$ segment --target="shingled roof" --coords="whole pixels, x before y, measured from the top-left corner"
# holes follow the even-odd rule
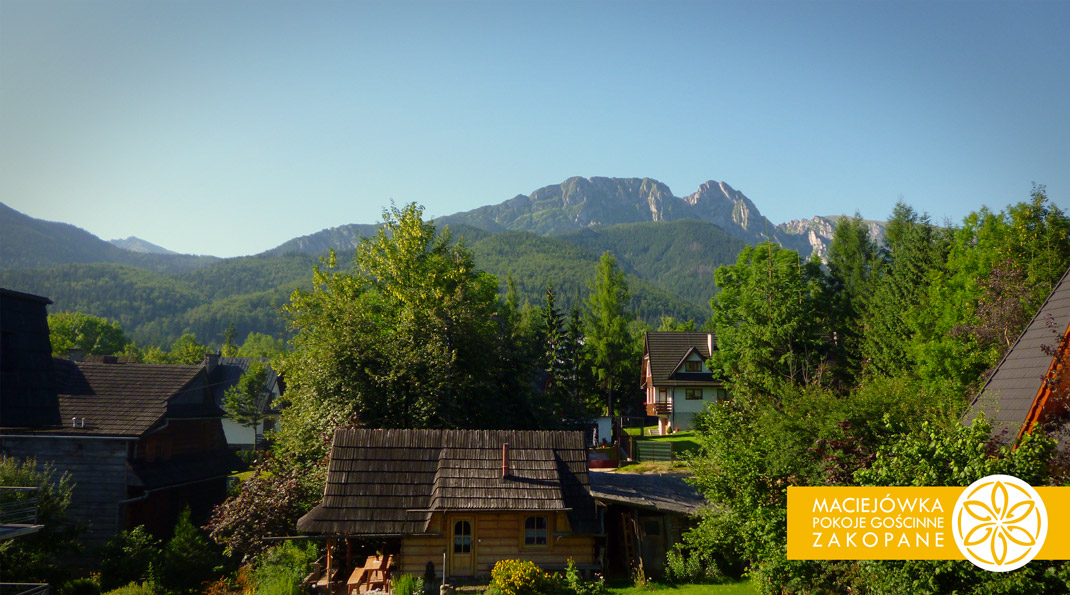
[[[39,433],[138,437],[156,425],[167,414],[177,417],[202,417],[219,416],[222,412],[203,397],[204,366],[93,363],[54,358],[52,362],[58,399],[59,425],[13,428]]]
[[[426,534],[432,513],[450,511],[566,511],[574,533],[596,533],[598,529],[594,502],[589,493],[585,444],[583,432],[496,431],[470,430],[346,429],[335,432],[323,502],[299,520],[298,529],[305,532],[373,536],[393,536]],[[502,479],[502,445],[508,444],[509,475]]]
[[[591,472],[589,478],[592,495],[596,500],[652,511],[685,515],[697,515],[706,502],[701,493],[681,476],[661,474],[640,474],[609,472]]]
[[[1045,352],[1044,347],[1054,348],[1070,330],[1070,269],[1068,269],[1049,297],[998,366],[964,417],[964,422],[971,423],[982,410],[992,425],[993,435],[1002,436],[1007,440],[1016,440],[1027,425],[1039,420],[1049,373],[1053,363],[1053,356]]]
[[[716,338],[712,333],[688,331],[648,331],[645,336],[644,344],[645,356],[649,359],[651,379],[654,385],[663,386],[698,384],[708,384],[714,380],[710,372],[700,373],[677,371],[683,362],[692,352],[696,352],[705,360],[711,357],[710,345],[716,346]]]

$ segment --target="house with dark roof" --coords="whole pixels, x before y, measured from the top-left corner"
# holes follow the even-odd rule
[[[588,484],[586,451],[583,432],[371,429],[340,429],[335,432],[322,503],[298,521],[298,530],[345,539],[348,553],[359,539],[378,539],[395,557],[394,570],[421,576],[430,565],[438,577],[462,578],[488,574],[497,560],[528,559],[547,569],[563,568],[571,557],[581,569],[599,568],[601,524]]]
[[[0,363],[4,375],[0,391],[0,453],[19,458],[36,458],[39,464],[51,463],[59,473],[69,473],[75,484],[69,514],[88,524],[87,542],[99,544],[118,532],[142,524],[160,536],[169,533],[178,514],[188,504],[196,518],[206,518],[212,507],[225,497],[227,476],[237,461],[227,446],[220,421],[221,411],[212,403],[205,366],[182,366],[121,363],[114,356],[91,362],[53,358],[48,341],[45,298],[5,291],[1,293],[4,331]]]
[[[241,378],[249,369],[252,361],[258,361],[266,365],[266,375],[263,391],[267,399],[267,405],[264,411],[264,419],[253,428],[241,425],[225,416],[221,421],[227,441],[232,449],[251,449],[264,442],[264,432],[272,430],[277,422],[280,412],[276,404],[278,398],[284,393],[284,384],[281,378],[270,366],[268,358],[234,357],[223,357],[217,354],[209,354],[204,361],[209,377],[209,385],[214,403],[222,409],[226,391],[237,384]]]
[[[1014,444],[1037,423],[1044,423],[1066,413],[1067,398],[1070,393],[1070,380],[1064,372],[1070,340],[1070,270],[1069,268],[1040,309],[994,371],[963,417],[964,423],[971,423],[982,411],[991,423],[993,435]]]
[[[692,428],[695,415],[709,403],[715,403],[729,396],[723,384],[715,379],[706,364],[716,347],[716,336],[712,333],[688,331],[648,331],[645,335],[640,384],[645,393],[646,414],[658,418],[659,434],[665,434],[673,429],[688,430]]]

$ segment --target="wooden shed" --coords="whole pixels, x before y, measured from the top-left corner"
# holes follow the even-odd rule
[[[606,575],[627,577],[638,571],[647,576],[660,576],[664,571],[667,553],[681,540],[682,533],[694,524],[694,519],[707,503],[700,492],[686,481],[685,476],[674,474],[630,474],[610,472],[591,472],[590,477],[591,492],[597,502],[604,507],[604,523],[608,534],[605,567]]]
[[[378,538],[395,558],[394,571],[422,576],[430,563],[437,576],[454,578],[488,575],[495,562],[504,559],[528,559],[547,569],[561,569],[571,557],[583,569],[599,568],[601,525],[588,485],[586,452],[583,432],[368,429],[342,429],[335,432],[323,502],[298,521],[299,531],[345,537],[352,552],[353,541]]]

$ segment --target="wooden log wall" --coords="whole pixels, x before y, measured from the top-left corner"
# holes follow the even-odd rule
[[[473,553],[475,557],[475,574],[488,575],[496,562],[506,559],[528,560],[548,569],[562,569],[570,557],[579,565],[597,564],[595,537],[567,535],[568,523],[565,513],[549,513],[548,543],[544,546],[524,546],[523,526],[525,518],[536,513],[478,513],[472,514],[452,513],[445,518],[446,535],[429,537],[408,537],[403,539],[400,560],[403,573],[423,576],[427,562],[432,562],[440,578],[443,554],[452,543],[449,531],[454,519],[466,518],[473,520]]]

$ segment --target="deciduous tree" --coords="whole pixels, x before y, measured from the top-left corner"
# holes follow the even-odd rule
[[[333,253],[323,270],[316,269],[312,291],[296,291],[286,309],[294,334],[294,350],[281,358],[280,371],[287,379],[289,407],[284,412],[279,438],[282,447],[316,460],[324,453],[323,444],[337,425],[356,422],[371,427],[500,427],[511,423],[516,396],[507,392],[516,382],[503,374],[497,317],[496,279],[476,269],[469,251],[445,230],[438,234],[433,224],[422,220],[422,208],[412,204],[385,212],[378,236],[361,241],[351,274],[337,271]]]
[[[62,312],[48,315],[48,322],[53,354],[58,357],[66,357],[71,348],[81,348],[86,354],[97,355],[113,355],[121,352],[131,343],[118,323],[102,318],[78,312]]]

